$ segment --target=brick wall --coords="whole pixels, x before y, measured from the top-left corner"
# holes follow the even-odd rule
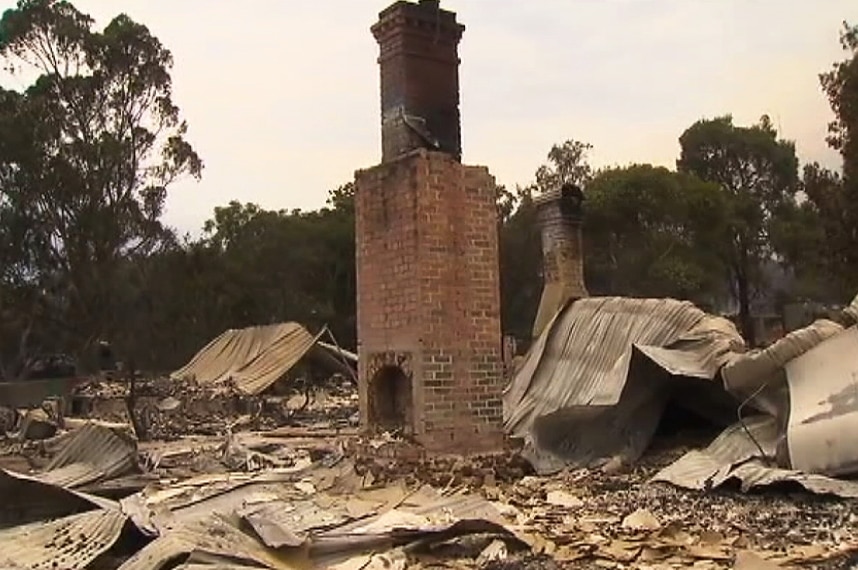
[[[427,448],[450,451],[487,449],[499,446],[502,439],[502,405],[503,369],[501,345],[497,221],[493,178],[484,167],[464,166],[447,153],[420,150],[356,174],[358,322],[361,412],[364,426],[371,428],[372,373],[380,360],[408,359],[412,399],[411,425],[405,427]]]
[[[458,67],[459,63],[457,47],[465,27],[457,23],[455,13],[439,9],[437,2],[397,2],[379,14],[379,20],[371,29],[380,47],[379,57],[381,86],[382,148],[383,162],[389,161],[418,148],[425,147],[425,143],[401,120],[402,112],[425,119],[427,129],[440,143],[440,150],[457,158],[461,156]]]
[[[588,296],[584,279],[583,262],[583,243],[580,211],[574,211],[568,204],[569,197],[562,194],[559,190],[546,193],[535,200],[540,228],[542,245],[544,286],[533,330],[533,336],[537,338],[559,309],[569,300]]]

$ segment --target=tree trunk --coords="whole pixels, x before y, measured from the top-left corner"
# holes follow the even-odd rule
[[[752,348],[756,346],[755,330],[754,323],[750,308],[750,299],[748,281],[744,275],[737,277],[739,309],[739,317],[741,332],[748,346]]]
[[[739,309],[739,317],[741,332],[748,346],[752,348],[756,347],[755,329],[750,304],[750,287],[748,275],[748,268],[749,262],[747,249],[741,246],[740,251],[740,263],[736,273],[736,282],[738,295]]]

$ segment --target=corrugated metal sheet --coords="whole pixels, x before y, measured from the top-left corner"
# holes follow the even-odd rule
[[[670,390],[645,362],[654,362],[667,371],[708,380],[716,376],[718,370],[733,354],[744,350],[744,343],[733,324],[725,319],[708,315],[690,303],[667,299],[635,299],[611,297],[581,299],[567,305],[555,317],[528,353],[504,395],[505,427],[512,435],[526,438],[530,447],[529,458],[539,472],[553,471],[564,465],[584,465],[614,456],[634,460],[645,448],[663,410]]]
[[[754,405],[759,409],[773,415],[787,407],[785,366],[790,361],[805,353],[826,340],[843,331],[843,326],[829,320],[818,320],[809,326],[792,332],[765,349],[752,351],[738,356],[725,365],[721,373],[726,389],[741,401],[752,396]]]
[[[322,507],[313,500],[303,500],[301,501],[273,501],[258,505],[251,505],[238,513],[248,522],[265,544],[273,548],[280,548],[286,546],[295,547],[304,544],[309,536],[310,531],[342,525],[352,519],[345,504],[329,504]]]
[[[469,533],[491,533],[513,535],[502,524],[492,521],[502,519],[496,509],[480,496],[459,495],[443,498],[427,494],[423,497],[410,497],[419,504],[406,504],[377,515],[356,520],[348,512],[348,501],[361,496],[345,496],[338,503],[335,496],[319,496],[290,503],[276,499],[260,502],[254,507],[248,505],[247,501],[235,502],[195,519],[185,519],[144,548],[122,566],[119,570],[149,570],[163,567],[166,562],[180,555],[193,553],[220,563],[229,561],[240,566],[255,565],[267,568],[293,568],[300,553],[309,553],[315,567],[328,568],[332,564],[360,553],[429,538],[442,539]],[[257,534],[242,532],[234,514],[252,522]],[[259,537],[281,547],[268,547]],[[329,506],[319,508],[318,501],[324,501]],[[308,538],[309,550],[303,549]]]
[[[417,541],[439,541],[469,534],[490,534],[505,535],[512,539],[518,538],[512,531],[504,526],[501,515],[493,505],[478,495],[457,494],[447,497],[440,497],[435,489],[423,488],[420,492],[405,499],[402,504],[371,517],[365,518],[328,530],[323,530],[312,533],[310,553],[317,567],[330,568],[362,554],[385,551]],[[365,567],[359,564],[354,567]]]
[[[32,570],[47,569],[81,570],[87,568],[91,562],[107,550],[116,542],[127,519],[119,510],[98,510],[90,512],[74,515],[50,522],[38,522],[0,531],[0,568],[19,568]]]
[[[769,467],[755,460],[753,460],[736,467],[730,472],[730,477],[740,481],[742,490],[746,492],[755,488],[769,486],[774,484],[789,483],[797,484],[809,492],[821,495],[829,495],[852,499],[858,498],[858,482],[831,478],[821,475],[804,473],[799,471],[774,468]]]
[[[282,484],[300,479],[300,475],[294,472],[270,471],[257,474],[231,473],[205,475],[160,489],[150,488],[121,500],[122,508],[142,532],[154,536],[167,533],[175,526],[195,521],[215,513],[231,515],[247,505],[274,501],[303,495],[293,488]]]
[[[706,490],[718,487],[731,480],[738,480],[743,491],[786,482],[794,483],[813,493],[839,496],[846,498],[858,498],[858,482],[839,480],[821,475],[811,474],[775,467],[773,461],[780,434],[776,419],[768,416],[758,416],[745,421],[745,427],[738,423],[726,430],[704,450],[689,452],[654,476],[652,481],[669,483],[679,487],[697,490]],[[758,444],[766,455],[765,461],[761,460]],[[753,440],[748,435],[746,429],[752,434]]]
[[[662,470],[653,477],[653,481],[670,483],[680,487],[701,490],[717,487],[730,478],[734,466],[760,456],[760,447],[768,460],[774,458],[777,444],[778,428],[776,420],[769,416],[757,416],[746,420],[744,426],[739,422],[728,428],[713,441],[706,449],[690,451],[675,462]],[[749,437],[748,431],[753,438]]]
[[[115,431],[94,423],[89,423],[71,433],[69,440],[52,460],[44,472],[35,477],[40,480],[47,483],[69,488],[74,488],[115,477],[129,472],[136,468],[136,443],[129,438],[118,435]]]
[[[175,379],[192,378],[199,383],[205,385],[233,383],[237,389],[246,394],[258,394],[274,383],[293,367],[314,345],[319,340],[298,323],[291,322],[272,325],[228,330],[213,340],[196,354],[186,365],[170,375]]]
[[[290,570],[297,567],[289,562],[286,556],[266,547],[255,538],[241,531],[223,516],[211,516],[178,527],[147,545],[121,566],[118,570],[154,570],[166,567],[167,563],[180,556],[197,553],[244,562],[250,562],[263,568],[282,570]]]
[[[66,516],[101,508],[111,508],[118,509],[118,503],[107,499],[67,489],[41,481],[31,476],[0,469],[0,495],[3,507],[0,511],[0,529],[12,526]]]
[[[786,366],[790,397],[789,418],[787,429],[789,464],[792,468],[809,473],[820,473],[833,476],[850,474],[858,471],[858,449],[853,438],[843,434],[858,434],[858,328],[851,327],[790,361]]]

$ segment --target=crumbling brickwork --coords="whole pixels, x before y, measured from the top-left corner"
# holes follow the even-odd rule
[[[502,411],[501,396],[503,379],[501,341],[497,225],[493,178],[484,167],[465,166],[446,153],[421,150],[356,174],[358,313],[361,415],[363,425],[373,429],[374,398],[384,396],[373,389],[379,359],[391,360],[390,354],[407,354],[412,401],[409,424],[402,427],[428,448],[441,450],[498,448],[502,439]]]
[[[382,139],[382,159],[386,162],[421,147],[434,148],[459,159],[461,155],[458,66],[459,62],[457,47],[465,27],[457,22],[455,13],[440,9],[438,0],[422,0],[417,3],[402,1],[395,3],[379,14],[379,20],[371,29],[380,47]],[[437,142],[437,146],[432,147],[430,141]]]
[[[582,223],[582,205],[583,195],[577,187],[567,186],[549,191],[535,198],[542,245],[544,286],[533,330],[533,336],[538,337],[556,313],[567,301],[588,296],[584,278]]]

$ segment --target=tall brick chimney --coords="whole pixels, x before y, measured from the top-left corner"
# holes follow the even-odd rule
[[[368,431],[391,430],[402,432],[430,451],[469,452],[497,449],[502,443],[502,409],[503,367],[501,342],[497,217],[494,180],[486,168],[460,164],[457,45],[463,30],[453,13],[440,10],[438,2],[424,1],[417,3],[399,1],[380,13],[380,21],[371,28],[380,46],[383,153],[381,165],[356,172],[356,247],[360,415],[362,427]]]
[[[584,280],[583,261],[583,242],[581,229],[583,213],[582,209],[584,196],[580,188],[571,184],[565,184],[559,188],[543,193],[534,199],[541,235],[543,258],[544,287],[533,329],[533,338],[538,337],[557,312],[567,301],[588,296]]]
[[[457,48],[465,27],[457,22],[455,13],[440,9],[438,0],[421,0],[416,4],[405,1],[395,3],[379,14],[379,21],[370,29],[380,46],[382,137],[383,163],[417,148],[425,148],[444,152],[459,160],[461,156],[458,71],[459,61]]]

